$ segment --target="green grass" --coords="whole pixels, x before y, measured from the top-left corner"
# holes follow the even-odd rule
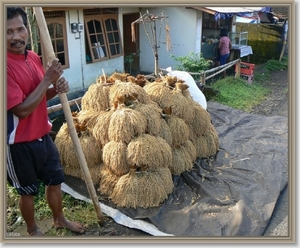
[[[270,91],[264,85],[271,80],[270,72],[275,71],[286,70],[288,66],[288,61],[287,57],[283,57],[281,61],[275,60],[270,60],[264,64],[261,73],[254,73],[253,83],[249,84],[247,81],[240,78],[231,77],[227,77],[212,83],[211,87],[218,90],[220,92],[211,99],[225,105],[248,112],[256,105],[260,104],[263,101]]]
[[[93,204],[73,198],[72,196],[63,192],[62,194],[63,198],[63,211],[66,218],[72,221],[78,221],[82,223],[86,227],[98,225],[98,221],[96,213]],[[16,219],[21,216],[21,214],[18,205],[18,201],[19,197],[16,190],[7,183],[7,231],[9,232],[14,230],[17,226],[26,224],[22,218],[16,224],[15,221]],[[37,220],[46,220],[52,218],[52,214],[51,210],[48,205],[45,198],[45,188],[42,184],[39,190],[39,194],[35,198],[35,216]],[[74,235],[72,232],[66,229],[59,229],[51,228],[47,233],[47,235],[54,236],[70,236]]]
[[[252,107],[260,103],[270,91],[263,86],[263,85],[256,83],[249,84],[248,82],[240,78],[230,77],[225,78],[218,81],[212,85],[213,88],[219,90],[219,94],[213,97],[213,100],[225,105],[229,106],[233,108],[240,109],[247,112],[252,109]]]

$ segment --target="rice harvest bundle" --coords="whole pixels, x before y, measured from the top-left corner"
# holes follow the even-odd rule
[[[84,181],[86,181],[86,179],[80,167],[78,168],[64,167],[64,173],[67,175],[78,178]],[[101,169],[102,164],[98,165],[100,166],[94,167],[89,168],[89,170],[93,184],[98,184],[100,179],[100,173],[99,173]]]
[[[141,104],[139,103],[135,105],[134,109],[139,112],[142,113],[145,118],[147,122],[146,133],[156,136],[160,132],[161,128],[161,124],[162,114],[161,116],[162,111],[159,107],[155,102],[151,102],[153,103],[145,104]]]
[[[192,140],[193,143],[196,149],[196,151],[197,157],[202,158],[208,157],[210,153],[209,152],[207,145],[207,141],[204,135],[200,136],[199,136]]]
[[[168,194],[172,191],[173,187],[173,183],[170,171],[166,168],[159,168],[159,167],[154,170],[149,171],[147,170],[136,173],[134,169],[131,169],[129,173],[122,176],[116,184],[110,197],[113,202],[120,207],[135,208],[139,207],[143,208],[156,207],[160,205],[164,201],[168,198]]]
[[[92,110],[100,112],[101,111],[105,111],[110,108],[110,102],[109,98],[110,86],[107,86],[97,83],[90,85],[87,91],[83,96],[81,102],[81,107],[83,111],[88,110]]]
[[[146,170],[147,168],[162,167],[168,167],[172,161],[172,153],[171,148],[166,141],[159,137],[157,137],[147,134],[143,134],[132,140],[128,145],[127,150],[127,162],[131,167],[135,167],[139,170]]]
[[[140,74],[139,73],[136,77],[132,76],[128,76],[126,80],[129,82],[139,85],[140,87],[144,87],[146,85],[150,83],[144,75]]]
[[[182,119],[187,123],[191,122],[193,120],[194,116],[194,112],[193,105],[195,104],[183,95],[182,90],[179,90],[175,88],[171,93],[172,95],[172,105],[171,103],[172,109],[172,115],[174,115]],[[186,91],[188,90],[183,90]]]
[[[161,119],[161,124],[160,133],[159,131],[158,136],[162,138],[171,146],[172,146],[173,142],[173,138],[172,133],[169,126],[165,120],[166,119]]]
[[[115,110],[111,116],[109,125],[108,130],[108,137],[110,141],[124,142],[127,144],[133,139],[139,136],[144,133],[145,133],[147,126],[147,121],[144,116],[144,115],[137,111],[129,108],[123,108]]]
[[[81,110],[77,115],[76,118],[78,123],[84,125],[85,129],[89,132],[92,133],[93,128],[99,115],[99,113],[98,111],[90,110],[84,110],[86,111]],[[101,112],[103,112],[102,110]]]
[[[172,147],[178,147],[189,139],[190,131],[188,126],[183,119],[180,118],[172,115],[168,117],[167,116],[166,121],[167,123],[170,128],[172,134],[173,140]]]
[[[99,176],[100,178],[99,182],[99,186],[98,191],[103,194],[108,196],[111,195],[116,184],[120,178],[120,176],[118,176],[109,170],[108,166],[105,165],[100,168]]]
[[[56,135],[54,143],[55,143],[57,148],[60,155],[60,157],[61,163],[64,163],[64,157],[66,145],[65,144],[70,141],[68,140],[70,139],[68,127],[67,122],[63,123]]]
[[[127,145],[123,142],[121,142],[111,141],[104,145],[103,150],[103,162],[115,175],[120,176],[121,176],[129,172],[130,167],[127,163],[126,154],[127,149]]]
[[[196,102],[195,102],[192,109],[193,109],[194,113],[194,117],[191,122],[188,123],[188,125],[193,132],[196,136],[201,136],[206,132],[208,128],[211,124],[211,118],[209,114],[201,105]]]
[[[156,102],[159,106],[161,109],[166,108],[172,106],[172,97],[171,92],[172,90],[168,87],[166,86],[164,82],[154,82],[145,86],[144,89],[149,96],[152,101]]]
[[[83,176],[81,172],[80,166],[75,149],[74,145],[68,131],[67,123],[64,123],[61,127],[56,136],[55,143],[58,150],[60,154],[60,159],[64,169],[65,174],[80,178]],[[87,132],[82,132],[79,138],[79,141],[84,155],[86,160],[87,165],[90,170],[94,169],[94,171],[98,171],[100,168],[100,164],[102,164],[102,152],[100,147],[96,143],[94,137]],[[98,173],[94,173],[93,178],[93,182],[99,181],[99,177]]]
[[[178,146],[180,147],[174,147],[172,150],[173,156],[173,160],[171,165],[169,168],[172,174],[175,175],[179,175],[183,172],[189,170],[193,167],[193,162],[190,155],[187,150],[187,149],[182,146]]]
[[[126,82],[126,80],[129,75],[128,73],[122,73],[114,72],[109,78],[109,80],[117,82],[115,81],[119,81]]]
[[[193,164],[197,158],[197,152],[195,147],[191,140],[188,140],[182,144],[182,146],[185,150],[186,148],[186,150],[189,155],[192,162]]]
[[[115,100],[120,96],[124,96],[125,97],[133,103],[136,101],[146,104],[148,103],[150,99],[149,97],[143,88],[138,85],[129,82],[125,82],[117,81],[110,88],[109,96],[110,102],[111,100],[110,105],[113,105]]]
[[[213,125],[210,125],[210,126],[207,131],[204,135],[204,136],[206,139],[206,145],[208,149],[209,156],[216,154],[216,153],[219,149],[219,140],[218,135]]]
[[[99,116],[96,118],[94,126],[92,130],[92,133],[95,139],[98,144],[101,144],[102,148],[108,141],[109,143],[108,130],[108,129],[110,122],[111,117],[114,112],[111,109],[110,111],[102,112],[104,111],[99,112]]]
[[[93,136],[88,134],[89,133],[82,133],[82,135],[78,138],[83,152],[85,156],[88,167],[91,168],[95,166],[99,166],[100,163],[102,163],[102,150],[97,145]],[[61,159],[61,161],[65,167],[80,168],[80,167],[74,145],[70,136],[68,135],[66,139],[64,136],[63,142],[60,142],[60,136],[56,137],[55,143],[58,148],[59,151],[62,151],[60,155]],[[59,130],[58,135],[60,132]]]

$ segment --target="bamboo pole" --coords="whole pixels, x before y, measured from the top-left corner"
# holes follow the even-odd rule
[[[102,213],[91,176],[87,166],[86,160],[79,141],[74,124],[67,98],[66,93],[60,93],[59,96],[63,109],[65,117],[67,122],[70,135],[74,145],[77,157],[83,173],[88,190],[90,196],[97,214],[98,220],[100,225],[104,224],[104,219]],[[43,43],[45,50],[48,62],[52,62],[55,57],[55,55],[51,41],[51,40],[45,19],[43,12],[42,7],[34,7],[36,18],[40,33],[41,39]]]

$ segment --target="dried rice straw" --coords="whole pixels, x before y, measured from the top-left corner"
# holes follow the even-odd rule
[[[118,176],[121,176],[129,172],[130,167],[127,163],[126,158],[127,145],[125,143],[121,142],[109,141],[103,148],[103,161],[106,166],[115,174]]]

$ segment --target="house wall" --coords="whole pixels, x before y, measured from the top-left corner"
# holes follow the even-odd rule
[[[176,56],[186,56],[190,52],[194,52],[196,47],[197,37],[197,21],[200,15],[200,11],[196,11],[193,9],[186,9],[182,7],[161,7],[157,8],[141,8],[141,13],[145,14],[148,9],[149,14],[154,14],[160,16],[163,11],[163,15],[168,16],[168,18],[163,20],[161,30],[160,40],[159,38],[160,26],[160,21],[156,21],[157,38],[158,52],[158,67],[161,68],[174,67],[177,63],[169,56],[172,54]],[[140,56],[140,70],[143,72],[148,72],[153,73],[155,69],[155,63],[154,52],[149,42],[149,39],[142,24],[139,25],[140,33],[140,47],[141,51]],[[171,50],[167,52],[166,33],[165,27],[167,22],[170,29]],[[147,33],[153,42],[152,31],[147,24]]]
[[[82,92],[86,91],[89,86],[94,83],[99,76],[103,74],[102,68],[106,75],[111,75],[116,71],[123,72],[124,70],[123,56],[95,63],[91,63],[87,64],[85,54],[85,39],[84,30],[80,33],[71,34],[70,28],[70,24],[74,22],[79,22],[84,24],[83,10],[79,9],[80,10],[66,10],[66,17],[67,41],[68,48],[69,62],[70,67],[64,70],[63,76],[67,79],[70,88],[68,94],[70,100],[77,97],[82,96]],[[59,101],[59,97],[57,96],[50,101],[49,100],[49,105],[57,104]],[[122,18],[119,17],[119,25],[121,36],[122,38],[123,31]]]

